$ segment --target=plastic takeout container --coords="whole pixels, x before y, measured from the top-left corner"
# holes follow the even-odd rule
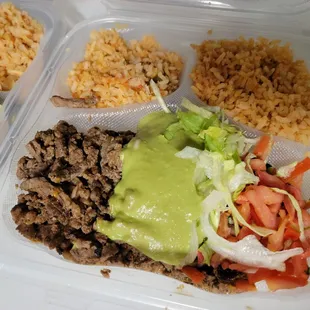
[[[16,233],[14,224],[10,215],[10,210],[16,203],[18,191],[15,186],[18,182],[15,175],[17,162],[26,153],[25,144],[34,138],[35,132],[53,127],[60,120],[65,120],[76,126],[78,130],[85,131],[93,126],[97,126],[114,130],[135,130],[140,117],[152,111],[160,109],[156,102],[108,109],[84,109],[54,108],[49,100],[52,95],[70,95],[65,80],[74,62],[82,59],[85,45],[89,39],[90,31],[102,28],[118,28],[125,39],[139,39],[145,34],[153,34],[164,47],[177,51],[184,57],[185,66],[179,89],[165,99],[170,108],[177,109],[183,95],[197,103],[200,102],[191,91],[189,73],[195,62],[195,52],[188,46],[192,43],[199,43],[208,38],[235,38],[241,35],[248,37],[264,36],[291,42],[296,56],[310,62],[308,52],[310,45],[310,39],[306,29],[306,20],[301,22],[305,9],[309,8],[308,2],[299,3],[304,9],[298,10],[298,3],[286,2],[286,6],[282,7],[280,2],[272,8],[264,1],[253,2],[252,8],[249,2],[233,0],[222,3],[212,1],[214,8],[204,2],[180,2],[175,0],[168,4],[164,2],[120,1],[102,2],[108,13],[100,19],[84,21],[75,26],[67,35],[58,47],[43,73],[40,80],[23,104],[28,107],[21,112],[1,147],[0,159],[1,183],[0,203],[2,208],[0,228],[0,242],[1,248],[0,261],[4,273],[16,277],[22,275],[28,289],[33,294],[41,296],[39,310],[49,305],[65,309],[202,309],[218,310],[235,309],[241,310],[309,309],[310,299],[310,287],[275,293],[251,293],[229,296],[215,295],[165,277],[135,270],[112,267],[111,278],[107,280],[100,275],[100,267],[82,266],[66,261],[55,253],[41,246],[28,241]],[[305,153],[310,149],[297,143],[278,138],[270,158],[271,163],[278,166],[302,159]],[[303,193],[308,199],[310,195],[310,174],[306,173],[304,182]],[[249,136],[255,136],[260,132],[243,127]],[[210,29],[214,30],[211,36],[207,34]],[[265,10],[269,15],[261,14]],[[293,7],[290,12],[287,7]]]
[[[13,0],[9,1],[18,8],[27,12],[32,17],[41,23],[45,29],[35,58],[28,68],[15,84],[12,90],[4,92],[0,92],[0,104],[2,105],[0,121],[0,143],[1,143],[12,126],[18,114],[23,108],[28,109],[24,102],[33,89],[33,87],[37,82],[41,75],[49,59],[53,52],[55,47],[65,34],[66,26],[62,18],[62,13],[55,10],[51,1],[27,0]]]

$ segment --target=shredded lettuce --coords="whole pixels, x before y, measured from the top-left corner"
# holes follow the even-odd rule
[[[164,135],[167,140],[171,140],[175,137],[176,133],[183,129],[182,125],[178,122],[176,123],[174,123],[169,126],[168,127],[164,133]]]
[[[240,162],[242,163],[237,164],[234,169],[234,173],[232,177],[230,178],[229,182],[229,186],[230,192],[236,192],[237,190],[240,191],[240,188],[245,187],[245,185],[250,184],[256,184],[259,182],[259,178],[253,174],[248,172],[246,169],[246,165],[244,162]]]
[[[204,108],[201,108],[194,104],[189,101],[188,99],[184,98],[183,97],[181,104],[181,106],[192,112],[193,112],[207,119],[213,116],[213,113]]]
[[[198,134],[204,129],[205,125],[205,118],[204,118],[198,114],[197,114],[193,112],[186,112],[178,111],[177,114],[179,120],[185,130],[188,131]]]
[[[270,188],[274,191],[288,196],[291,201],[293,206],[296,211],[297,215],[299,228],[300,232],[300,239],[301,241],[305,241],[306,237],[305,239],[304,229],[305,230],[303,221],[302,212],[302,211],[298,202],[293,195],[284,190],[276,188]]]
[[[250,235],[237,242],[230,242],[217,234],[210,222],[210,214],[214,209],[221,210],[226,210],[225,199],[222,192],[214,190],[203,202],[204,211],[201,219],[202,227],[207,238],[207,243],[210,248],[217,253],[230,260],[236,262],[246,265],[261,268],[274,269],[280,271],[285,271],[285,261],[289,258],[303,253],[303,248],[296,248],[277,252],[273,252],[264,247],[257,239],[254,235]]]
[[[152,79],[150,82],[150,85],[156,97],[156,98],[164,111],[167,113],[171,113],[171,112],[164,101],[159,89],[155,82]]]
[[[275,231],[261,227],[255,227],[247,223],[241,215],[235,206],[232,199],[236,196],[236,192],[240,193],[247,184],[257,184],[259,180],[255,175],[248,172],[245,168],[245,163],[243,162],[237,164],[233,159],[225,160],[221,153],[198,150],[190,147],[186,147],[181,151],[176,154],[177,157],[190,159],[197,163],[194,175],[194,182],[197,188],[198,192],[206,197],[214,190],[219,191],[223,193],[224,205],[228,205],[231,211],[233,216],[235,235],[238,235],[239,231],[239,223],[246,226],[259,235],[263,236],[267,236],[273,233]]]

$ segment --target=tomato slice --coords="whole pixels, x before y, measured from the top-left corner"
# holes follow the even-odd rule
[[[243,226],[240,231],[237,237],[238,237],[238,240],[242,240],[244,238],[249,235],[255,235],[258,240],[260,240],[261,237],[253,232],[252,230],[245,226]]]
[[[305,205],[305,202],[302,196],[302,194],[301,189],[291,185],[287,185],[287,191],[295,197],[299,204],[302,209]]]
[[[306,211],[308,210],[303,209],[302,211],[302,215],[303,221],[305,228],[310,227],[310,214]]]
[[[273,142],[273,138],[270,136],[265,135],[263,136],[262,136],[254,148],[253,153],[255,155],[260,159],[265,160],[268,156],[272,148]]]
[[[299,278],[303,278],[308,279],[308,274],[306,273],[308,269],[307,259],[301,255],[296,255],[298,256],[295,256],[290,259],[292,263],[293,267],[293,275]]]
[[[231,235],[227,238],[226,238],[228,241],[233,242],[238,242],[239,241],[237,237]]]
[[[271,229],[276,229],[277,224],[276,219],[276,215],[272,213],[265,203],[263,201],[263,197],[260,196],[256,191],[252,190],[245,192],[246,196],[253,207],[257,216],[263,224],[264,227]]]
[[[285,196],[284,199],[284,206],[288,213],[289,217],[290,220],[292,221],[295,217],[296,210],[295,209],[289,197],[287,196]]]
[[[299,287],[306,286],[308,283],[307,279],[301,278],[299,278],[283,275],[280,276],[272,277],[266,279],[266,280],[269,290],[274,291],[282,289],[291,289]]]
[[[241,272],[246,272],[248,270],[253,270],[257,269],[257,268],[250,266],[244,265],[237,263],[230,263],[229,265],[229,269],[234,270]]]
[[[227,238],[231,233],[231,229],[228,224],[228,220],[229,214],[225,212],[223,212],[222,214],[221,212],[219,226],[217,230],[217,234],[222,237],[225,238]]]
[[[220,254],[216,253],[214,253],[211,258],[211,265],[213,268],[217,268],[223,261],[224,259]]]
[[[239,194],[235,202],[238,204],[242,204],[241,205],[244,203],[248,202],[248,200],[242,192],[241,194]]]
[[[272,251],[279,251],[283,249],[284,237],[284,232],[286,227],[287,221],[288,223],[288,218],[284,218],[286,219],[283,219],[278,229],[279,230],[268,237],[268,249]]]
[[[310,201],[306,201],[304,207],[304,209],[310,209]]]
[[[251,219],[254,224],[258,226],[264,226],[264,225],[260,219],[257,215],[253,207],[251,209]]]
[[[250,284],[254,284],[262,280],[266,280],[268,278],[272,277],[277,276],[278,272],[274,270],[264,269],[266,268],[261,268],[255,273],[246,275],[248,276],[248,280]]]
[[[235,285],[237,292],[242,293],[240,292],[244,292],[257,291],[257,290],[254,284],[250,284],[247,279],[245,280],[240,279],[235,282]]]
[[[203,254],[199,251],[197,253],[197,260],[199,265],[202,265],[204,262],[204,258]]]
[[[294,241],[299,240],[300,236],[300,232],[295,230],[293,227],[289,226],[288,226],[285,231],[284,234],[284,240],[292,240]]]
[[[256,186],[256,191],[258,194],[258,195],[262,197],[265,204],[269,205],[272,204],[276,204],[280,203],[281,204],[283,202],[284,196],[283,194],[275,192],[269,188],[270,187],[259,185],[261,186]]]
[[[193,267],[187,266],[186,266],[182,268],[182,272],[191,279],[194,284],[198,284],[202,283],[205,278],[205,275],[197,269]]]
[[[301,188],[303,181],[303,174],[301,174],[297,176],[289,181],[290,184],[297,188]]]
[[[237,208],[240,214],[241,214],[245,221],[249,223],[251,216],[251,208],[249,203],[247,202],[244,203],[240,205],[242,206],[238,206]]]
[[[279,214],[278,213],[281,207],[281,203],[274,203],[276,204],[271,204],[268,206],[271,212],[275,214]]]
[[[291,173],[290,176],[285,179],[285,181],[289,183],[290,181],[295,179],[298,176],[305,173],[306,171],[310,170],[310,157],[306,157],[306,158],[301,161],[302,162],[297,163],[297,164],[294,169]]]

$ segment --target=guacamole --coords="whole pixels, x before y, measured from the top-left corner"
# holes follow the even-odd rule
[[[167,140],[164,134],[167,127],[178,122],[177,115],[170,113],[156,112],[148,115],[140,121],[136,137],[129,143],[123,153],[123,162],[122,179],[115,188],[114,194],[109,201],[113,221],[98,220],[95,225],[97,231],[108,236],[112,240],[128,243],[155,261],[161,261],[165,263],[178,266],[183,264],[185,258],[194,247],[198,247],[197,225],[202,211],[201,203],[204,198],[198,195],[193,181],[193,177],[196,164],[188,159],[182,159],[175,156],[176,153],[187,145],[197,143],[186,131],[180,130],[174,139]]]

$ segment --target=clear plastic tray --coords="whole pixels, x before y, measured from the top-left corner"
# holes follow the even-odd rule
[[[26,154],[25,144],[32,139],[37,131],[52,128],[60,119],[68,121],[83,132],[94,125],[115,130],[135,130],[139,119],[144,115],[160,108],[156,102],[111,109],[82,109],[54,108],[49,100],[52,95],[69,95],[65,81],[73,62],[82,58],[84,49],[92,29],[122,27],[121,32],[125,39],[138,39],[145,34],[153,34],[163,46],[180,53],[184,57],[185,67],[179,89],[165,99],[169,106],[175,109],[184,95],[198,104],[200,102],[191,91],[189,73],[195,62],[195,52],[188,46],[192,43],[198,43],[207,38],[235,38],[241,35],[248,37],[264,36],[291,42],[297,57],[310,61],[308,54],[310,43],[309,37],[302,34],[302,28],[286,31],[286,27],[280,25],[272,30],[270,26],[258,21],[241,23],[242,15],[239,16],[240,23],[233,23],[227,16],[223,17],[198,19],[193,15],[183,19],[169,14],[134,14],[134,10],[128,11],[121,11],[114,8],[106,18],[82,22],[69,32],[54,54],[39,82],[24,103],[29,108],[18,115],[16,123],[5,140],[0,155],[1,183],[0,204],[2,208],[2,215],[0,221],[0,243],[1,247],[0,262],[5,272],[17,275],[22,274],[30,284],[34,281],[41,283],[40,289],[44,294],[46,304],[55,304],[66,309],[110,309],[105,303],[117,305],[117,309],[197,309],[223,310],[227,309],[258,310],[280,309],[287,310],[295,308],[309,310],[310,295],[308,287],[274,294],[266,293],[245,294],[234,296],[220,296],[199,290],[188,285],[180,286],[180,282],[160,276],[140,271],[111,267],[111,279],[102,278],[99,271],[100,267],[81,266],[66,261],[54,252],[49,251],[44,247],[27,241],[17,233],[10,215],[11,208],[15,205],[18,192],[14,184],[18,183],[15,175],[17,162],[20,157]],[[310,148],[282,139],[277,139],[270,161],[277,166],[301,159]],[[304,195],[310,196],[310,174],[306,173],[304,185]],[[250,136],[256,135],[260,133],[243,127]],[[206,33],[209,29],[214,30],[211,37]]]
[[[24,102],[30,93],[40,77],[49,59],[53,52],[55,47],[65,34],[66,28],[65,24],[62,19],[62,14],[56,11],[53,6],[51,1],[25,0],[11,0],[12,3],[18,8],[26,11],[32,17],[39,21],[44,26],[44,31],[37,54],[34,60],[26,71],[17,82],[11,91],[5,92],[0,92],[0,103],[2,104],[0,122],[0,143],[1,143],[12,126],[17,116],[22,109],[25,108]]]

